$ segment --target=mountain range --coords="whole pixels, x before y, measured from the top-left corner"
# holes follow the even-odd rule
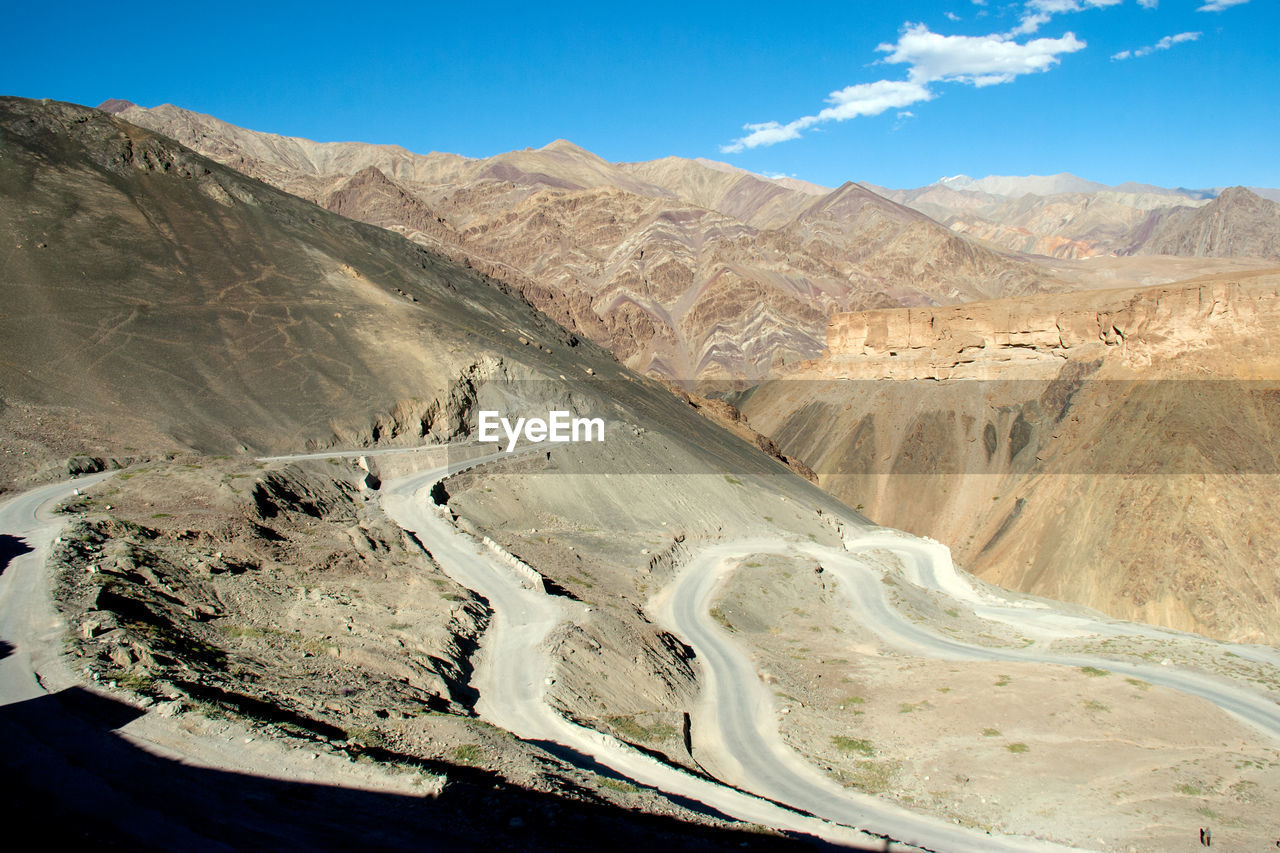
[[[1202,190],[1170,189],[1131,182],[1111,187],[1064,173],[1050,176],[991,176],[978,180],[962,176],[944,178],[929,186],[906,190],[871,187],[877,193],[929,215],[955,231],[1005,249],[1060,258],[1090,258],[1108,255],[1171,255],[1187,257],[1247,257],[1280,258],[1272,235],[1280,189],[1232,187]],[[1236,244],[1213,238],[1185,240],[1177,235],[1183,231],[1220,231],[1225,222],[1231,231],[1256,235]]]
[[[342,214],[391,229],[512,285],[560,323],[609,349],[631,368],[673,379],[755,378],[819,354],[830,312],[919,304],[943,304],[1075,289],[1089,285],[1046,260],[1173,250],[1173,255],[1275,257],[1270,201],[1224,204],[1153,188],[1106,188],[1065,174],[1046,178],[954,178],[917,190],[896,191],[852,182],[833,190],[789,178],[772,179],[714,161],[671,157],[640,163],[610,163],[565,140],[482,159],[439,153],[417,155],[397,146],[314,142],[238,128],[214,118],[168,105],[146,109],[119,100],[105,105],[120,118],[159,131],[224,164]],[[1229,231],[1262,235],[1238,245],[1190,234],[1215,231],[1214,218],[1230,220]],[[1152,283],[1121,278],[1116,284]]]
[[[944,303],[1062,288],[1053,273],[1022,257],[974,243],[917,212],[851,183],[832,191],[794,181],[776,181],[719,164],[677,158],[615,165],[565,141],[479,160],[447,154],[415,155],[399,147],[313,142],[238,129],[213,118],[166,106],[148,110],[131,106],[117,111],[120,118],[157,130],[220,162],[350,217],[382,225],[508,282],[566,326],[606,346],[632,368],[674,378],[759,377],[775,366],[818,355],[830,312],[901,304]]]
[[[166,744],[166,761],[200,759],[175,732],[243,762],[244,774],[188,783],[61,737],[107,715],[86,708],[51,719],[51,695],[4,706],[26,823],[96,805],[104,832],[135,841],[170,804],[166,788],[200,795],[172,815],[210,840],[321,838],[351,810],[317,789],[392,767],[407,797],[382,802],[388,825],[357,841],[533,847],[798,848],[803,831],[876,849],[1022,850],[1041,843],[1173,849],[1202,817],[1222,822],[1224,846],[1269,838],[1280,769],[1275,650],[1207,639],[1276,642],[1279,402],[1273,329],[1280,310],[1273,203],[1241,187],[1203,199],[1050,180],[1043,196],[1004,197],[952,181],[908,200],[852,181],[832,190],[695,159],[612,164],[566,141],[485,158],[269,136],[172,107],[80,106],[3,97],[0,101],[0,287],[0,490],[115,466],[127,468],[95,483],[54,483],[4,502],[3,692],[45,690],[47,671],[98,697],[117,695],[161,736],[110,723],[108,738]],[[477,438],[480,409],[528,416],[559,409],[602,418],[610,438],[491,452]],[[1049,239],[1079,243],[1078,258],[1002,248],[916,207],[1018,208]],[[67,797],[63,776],[93,774],[123,798]],[[51,586],[65,631],[42,628],[43,588]],[[739,841],[740,820],[787,832]],[[55,495],[67,502],[51,521],[39,509]],[[1104,620],[1088,607],[1166,627]]]

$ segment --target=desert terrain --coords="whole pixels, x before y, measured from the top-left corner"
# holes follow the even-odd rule
[[[1265,523],[1275,487],[1273,316],[1280,302],[1267,199],[1243,188],[1200,198],[1134,192],[1106,257],[1003,244],[853,182],[834,190],[687,159],[615,165],[567,142],[486,159],[261,135],[175,108],[101,109],[0,99],[0,219],[8,236],[0,320],[3,572],[0,576],[2,723],[14,744],[8,815],[88,827],[90,841],[144,846],[160,836],[196,849],[244,842],[306,849],[346,842],[401,849],[427,830],[438,845],[598,849],[601,845],[893,850],[1190,849],[1205,824],[1228,850],[1272,845],[1280,779],[1280,652],[1276,652],[1276,541]],[[481,440],[480,411],[601,418],[602,442],[524,440],[513,454]],[[157,807],[163,790],[206,791],[226,820],[213,821],[187,793]]]

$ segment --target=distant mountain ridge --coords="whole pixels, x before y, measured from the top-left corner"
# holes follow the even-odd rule
[[[931,186],[942,186],[959,191],[977,192],[1014,197],[1028,194],[1039,195],[1052,195],[1066,193],[1112,192],[1138,194],[1180,196],[1195,200],[1209,200],[1215,198],[1229,187],[1219,187],[1195,189],[1183,187],[1168,188],[1144,183],[1128,182],[1112,186],[1085,179],[1070,173],[1060,173],[1053,175],[1002,176],[990,175],[978,180],[965,175],[942,177]],[[1269,200],[1280,202],[1280,188],[1247,187],[1250,191]]]
[[[127,106],[118,117],[169,136],[228,166],[350,217],[389,228],[509,283],[557,321],[607,347],[632,368],[675,379],[760,378],[779,365],[814,357],[821,351],[830,312],[909,304],[949,303],[1064,288],[1055,275],[1028,260],[971,241],[921,214],[850,183],[836,191],[788,178],[768,178],[722,163],[675,158],[615,165],[566,140],[482,159],[437,153],[417,155],[397,146],[315,142],[240,129],[219,120],[168,105],[151,109]]]
[[[1044,259],[1148,254],[1165,221],[1182,223],[1168,212],[1205,206],[1208,201],[1132,184],[1123,191],[1068,175],[971,179],[960,175],[929,187],[901,191],[852,182],[833,190],[786,177],[767,177],[718,161],[669,157],[647,162],[612,163],[567,140],[483,158],[354,142],[324,143],[252,131],[170,105],[148,109],[113,101],[120,118],[163,133],[226,165],[342,214],[395,231],[510,284],[555,320],[611,350],[630,367],[669,379],[760,378],[822,352],[829,313],[909,305],[938,305],[1072,289],[1081,285]],[[1261,235],[1248,241],[1217,239],[1197,243],[1169,240],[1159,243],[1195,258],[1265,248],[1268,219],[1236,222],[1248,213],[1238,205],[1218,227]]]
[[[881,195],[925,213],[957,232],[1006,250],[1069,259],[1105,255],[1172,254],[1196,257],[1254,257],[1280,259],[1269,246],[1276,242],[1267,236],[1270,220],[1263,206],[1248,210],[1236,204],[1218,228],[1258,235],[1247,239],[1230,239],[1222,235],[1212,241],[1200,241],[1195,251],[1184,241],[1155,239],[1161,221],[1182,222],[1195,211],[1234,189],[1220,188],[1197,190],[1163,188],[1131,182],[1111,187],[1065,173],[1048,176],[989,176],[978,181],[963,175],[943,178],[929,186],[906,190],[870,187]],[[1269,204],[1280,199],[1280,190],[1238,188]]]
[[[980,192],[994,195],[1015,196],[1027,194],[1048,195],[1070,192],[1093,192],[1109,189],[1105,185],[1083,179],[1067,173],[1045,176],[1034,175],[1026,176],[989,176],[976,180],[964,175],[942,178],[936,183],[956,190]]]

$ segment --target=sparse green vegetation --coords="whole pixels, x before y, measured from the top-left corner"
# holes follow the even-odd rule
[[[271,636],[277,636],[283,633],[278,630],[258,627],[234,624],[225,624],[220,627],[222,632],[229,637],[237,638],[258,639],[262,639]]]
[[[1029,747],[1024,743],[1016,742],[1008,744],[1005,747],[1009,752],[1017,754],[1029,752]]]
[[[464,744],[455,748],[452,752],[454,759],[461,763],[469,765],[474,765],[479,763],[481,759],[481,750],[478,744]]]
[[[831,741],[836,748],[841,752],[847,754],[859,754],[867,756],[871,756],[875,754],[875,749],[868,740],[841,736],[832,736]]]
[[[997,737],[1001,735],[1001,732],[997,729],[988,727],[982,730],[982,735],[985,737]]]
[[[1103,703],[1093,699],[1085,701],[1084,705],[1087,710],[1094,712],[1110,712],[1110,707]]]
[[[659,721],[646,726],[640,723],[631,715],[606,717],[606,722],[617,732],[625,738],[634,742],[661,743],[669,740],[678,734],[675,726]]]
[[[879,762],[865,759],[854,762],[852,767],[834,770],[830,773],[844,786],[875,794],[882,793],[890,789],[893,777],[898,767],[896,762]]]
[[[605,776],[597,776],[597,781],[601,787],[623,793],[636,793],[639,789],[635,786],[625,781]]]
[[[1011,683],[1011,677],[1008,675],[1002,674],[998,676],[997,680],[994,684],[994,686],[1001,687],[1006,686]]]
[[[104,675],[104,681],[114,681],[118,687],[137,692],[145,692],[153,686],[153,677],[144,673],[119,669],[108,670]]]
[[[724,477],[725,481],[731,485],[742,486],[743,484],[741,481],[735,478],[730,475],[726,474]]]
[[[954,608],[947,608],[944,612],[949,616],[953,618],[958,618],[960,614],[958,610]]]
[[[720,625],[727,630],[733,630],[733,627],[723,609],[718,606],[712,606],[709,611],[709,615]]]
[[[386,745],[386,739],[384,734],[380,731],[374,728],[364,727],[359,727],[346,731],[346,738],[349,743],[354,743],[366,747],[381,747]]]
[[[1140,690],[1145,691],[1150,689],[1151,685],[1147,682],[1140,679],[1130,677],[1125,679],[1126,682]]]
[[[903,702],[899,704],[899,713],[903,714],[907,714],[928,706],[928,702],[910,703]]]
[[[1110,671],[1109,671],[1091,666],[1080,667],[1080,672],[1091,677],[1100,677],[1110,675]]]
[[[1200,796],[1204,794],[1204,790],[1196,785],[1188,783],[1179,783],[1174,789],[1176,793],[1182,794],[1188,796]]]

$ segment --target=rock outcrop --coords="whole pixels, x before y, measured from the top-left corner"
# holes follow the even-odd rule
[[[801,366],[798,374],[861,379],[1052,378],[1066,360],[1090,360],[1112,348],[1129,366],[1144,367],[1182,351],[1208,346],[1225,335],[1273,326],[1280,318],[1280,289],[1274,281],[1195,281],[1151,288],[1071,293],[1037,300],[998,300],[943,307],[916,307],[835,314],[828,328],[825,357]]]

